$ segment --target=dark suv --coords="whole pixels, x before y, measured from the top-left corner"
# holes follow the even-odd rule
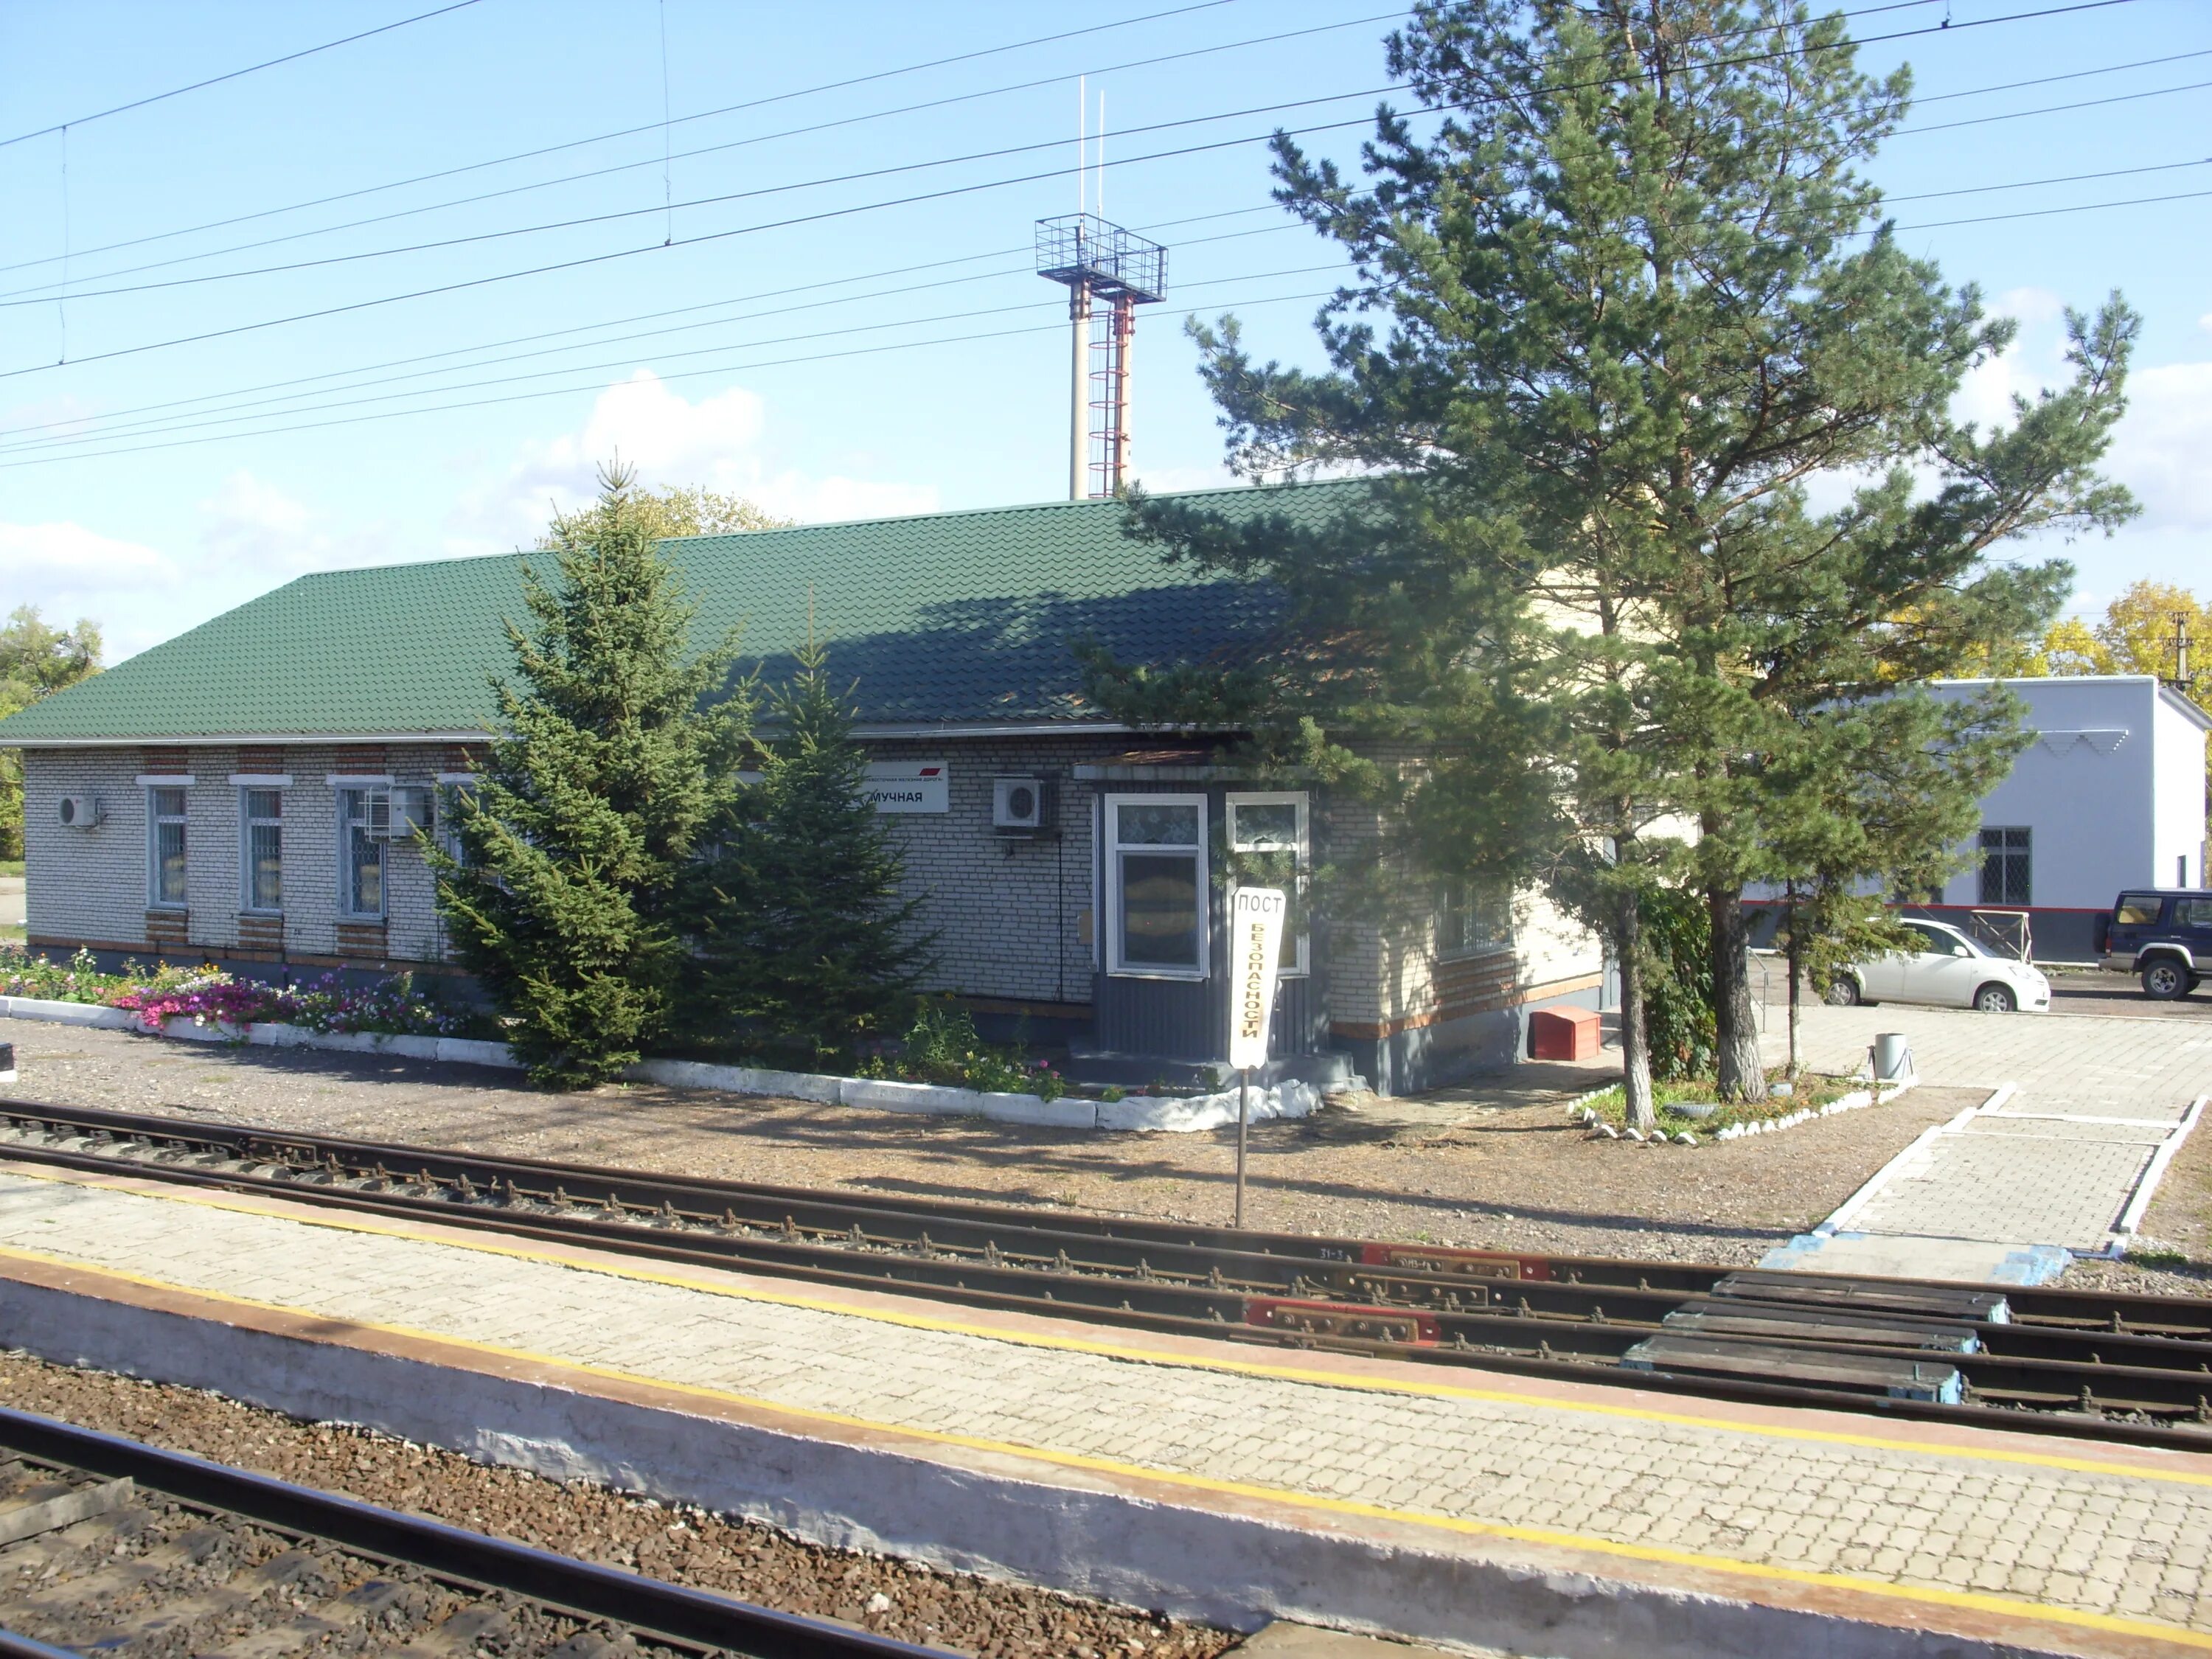
[[[2212,890],[2129,891],[2119,896],[2106,927],[2102,966],[2108,970],[2139,975],[2145,994],[2155,1000],[2174,1000],[2189,994],[2212,969]]]

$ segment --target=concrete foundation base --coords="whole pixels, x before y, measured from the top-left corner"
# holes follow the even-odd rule
[[[1898,1607],[1827,1583],[1775,1583],[1751,1601],[1746,1579],[1499,1535],[1452,1532],[1376,1515],[1299,1509],[1261,1491],[1197,1490],[1165,1472],[1046,1464],[1003,1447],[811,1419],[663,1383],[198,1296],[86,1270],[17,1260],[0,1283],[0,1340],[48,1358],[204,1388],[303,1419],[352,1422],[556,1479],[581,1479],[763,1520],[823,1543],[878,1550],[1252,1631],[1277,1618],[1478,1649],[1579,1659],[1708,1659],[1715,1653],[1818,1654],[1825,1659],[1982,1659],[2050,1653],[2148,1652],[2140,1642],[1962,1608],[1930,1630],[1931,1608]]]

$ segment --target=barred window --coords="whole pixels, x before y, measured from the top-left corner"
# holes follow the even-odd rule
[[[1437,924],[1439,957],[1447,960],[1509,948],[1511,942],[1511,908],[1509,896],[1502,886],[1462,878],[1444,884],[1439,899]]]
[[[1983,860],[1979,884],[1979,903],[2023,908],[2031,904],[2031,832],[2027,827],[1984,827],[1979,834]]]
[[[157,907],[182,907],[187,903],[187,878],[186,791],[183,787],[161,786],[149,789],[149,903]]]
[[[282,909],[282,790],[272,787],[248,787],[241,790],[241,819],[243,832],[244,908],[250,912],[273,913]]]
[[[385,915],[384,878],[389,831],[389,793],[385,788],[347,788],[338,791],[338,822],[341,851],[341,913],[356,919],[380,920]]]

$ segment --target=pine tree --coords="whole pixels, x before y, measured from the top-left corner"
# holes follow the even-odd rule
[[[1841,16],[1814,18],[1785,0],[1467,0],[1424,8],[1390,40],[1390,70],[1433,116],[1379,115],[1363,189],[1278,138],[1279,199],[1351,254],[1354,274],[1322,315],[1323,373],[1255,362],[1231,325],[1197,333],[1236,465],[1250,477],[1324,465],[1396,474],[1334,532],[1241,532],[1212,514],[1139,507],[1139,522],[1176,556],[1271,582],[1286,596],[1285,635],[1271,664],[1201,686],[1163,677],[1137,702],[1178,691],[1186,717],[1231,713],[1316,755],[1387,738],[1424,756],[1420,775],[1393,787],[1435,868],[1518,867],[1604,932],[1623,976],[1623,1036],[1632,1115],[1650,1116],[1639,994],[1642,903],[1662,887],[1696,890],[1710,909],[1720,1085],[1730,1096],[1763,1095],[1741,896],[1747,881],[1776,877],[1777,824],[1819,804],[1775,792],[1833,709],[1880,698],[2045,625],[2071,580],[2065,563],[1996,564],[1989,550],[2023,532],[2110,527],[2131,505],[2094,471],[2117,416],[2136,320],[2115,297],[2094,320],[2072,317],[2074,380],[1986,434],[1954,422],[1948,408],[1966,372],[2006,346],[2013,331],[1899,246],[1860,167],[1905,113],[1910,76],[1858,74]],[[1839,509],[1816,511],[1807,492],[1810,480],[1863,481]]]
[[[526,565],[525,590],[532,629],[507,623],[516,674],[494,684],[506,734],[491,743],[477,785],[456,803],[460,860],[432,851],[440,905],[457,953],[510,1022],[511,1042],[535,1081],[551,1087],[587,1087],[614,1075],[666,1027],[684,956],[674,915],[682,872],[730,793],[751,708],[744,688],[708,706],[729,680],[730,650],[686,656],[694,608],[684,599],[678,574],[661,556],[628,471],[605,469],[595,507],[562,520],[555,553],[559,580],[550,585]]]
[[[823,649],[811,642],[796,653],[796,672],[769,694],[759,780],[739,791],[710,848],[687,885],[686,924],[692,959],[686,970],[683,1022],[685,1036],[704,1044],[750,1043],[796,1050],[809,1060],[850,1052],[857,1042],[900,1029],[930,947],[915,927],[920,901],[902,897],[902,864],[888,828],[865,793],[866,757],[853,738],[853,707],[831,684]]]

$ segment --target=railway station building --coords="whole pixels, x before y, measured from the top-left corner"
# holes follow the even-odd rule
[[[1226,1051],[1224,865],[1230,849],[1291,854],[1301,868],[1352,854],[1382,830],[1372,806],[1241,774],[1229,755],[1236,733],[1133,731],[1088,702],[1075,644],[1096,640],[1121,660],[1169,665],[1232,653],[1269,621],[1267,591],[1171,564],[1123,533],[1123,506],[1109,499],[815,526],[667,543],[698,610],[699,639],[735,624],[771,679],[811,629],[855,696],[877,806],[893,824],[937,951],[933,988],[964,999],[985,1027],[1068,1048],[1076,1075],[1137,1083],[1192,1074]],[[0,741],[24,756],[29,945],[46,952],[205,961],[263,979],[308,979],[329,971],[454,973],[413,827],[431,829],[491,733],[493,680],[513,668],[502,622],[524,619],[523,553],[307,574],[0,722]],[[1425,1087],[1526,1055],[1529,1014],[1547,1006],[1598,1006],[1605,980],[1598,943],[1527,895],[1510,903],[1443,890],[1396,917],[1329,915],[1286,939],[1275,1041],[1279,1070],[1318,1079],[1355,1073],[1384,1093]],[[1213,493],[1224,505],[1301,515],[1334,512],[1327,483]]]

